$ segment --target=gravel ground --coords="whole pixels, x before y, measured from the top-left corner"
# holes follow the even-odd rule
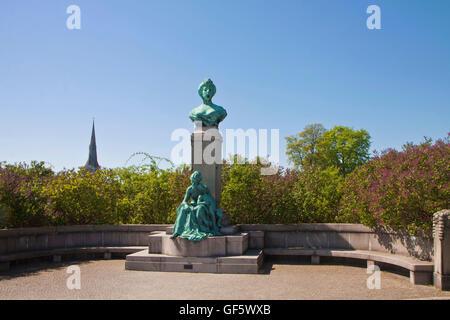
[[[142,299],[185,300],[194,299],[198,300],[215,299],[265,299],[269,300],[326,299],[450,299],[450,292],[443,292],[431,286],[415,286],[409,283],[409,278],[399,274],[388,272],[381,272],[381,290],[368,290],[366,283],[368,276],[365,268],[341,265],[316,265],[284,263],[278,261],[265,263],[263,274],[253,275],[208,274],[174,273],[130,271],[124,269],[125,260],[104,260],[76,261],[59,263],[41,262],[14,266],[9,272],[0,274],[0,299]],[[66,273],[68,265],[79,265],[81,272],[81,290],[68,290],[66,283],[71,274]]]

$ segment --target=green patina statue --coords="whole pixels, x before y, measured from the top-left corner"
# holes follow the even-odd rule
[[[198,92],[204,103],[190,112],[189,118],[194,122],[200,122],[201,120],[203,126],[208,127],[218,127],[219,123],[225,119],[227,115],[226,111],[223,107],[216,105],[212,103],[212,99],[216,92],[216,88],[213,82],[209,78],[201,83]]]
[[[187,239],[191,241],[199,241],[209,236],[216,236],[223,235],[218,231],[221,227],[221,220],[223,216],[223,213],[217,205],[215,200],[211,195],[207,186],[200,183],[202,178],[200,171],[195,171],[190,177],[192,185],[187,188],[184,200],[179,206],[177,210],[177,218],[174,226],[172,238],[178,237]],[[188,202],[190,198],[193,202]]]

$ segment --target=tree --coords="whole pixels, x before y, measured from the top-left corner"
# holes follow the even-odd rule
[[[353,128],[342,126],[337,126],[325,132],[317,145],[317,152],[320,156],[321,165],[326,168],[335,166],[343,176],[352,172],[352,171],[366,162],[370,159],[369,149],[370,147],[370,135],[365,129],[355,130]]]
[[[322,124],[312,124],[306,126],[303,131],[296,135],[286,137],[287,145],[287,149],[286,153],[291,163],[293,163],[296,168],[300,168],[304,165],[314,166],[318,161],[317,146],[323,138],[323,135],[326,131]]]
[[[297,168],[312,167],[317,167],[324,169],[334,167],[338,169],[340,174],[344,176],[363,164],[369,160],[370,136],[368,132],[364,129],[358,130],[348,127],[342,126],[336,126],[330,130],[326,130],[321,124],[312,124],[305,127],[303,131],[296,135],[290,136],[286,138],[287,144],[287,154],[291,163]]]

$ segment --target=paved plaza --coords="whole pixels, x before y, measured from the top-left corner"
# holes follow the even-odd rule
[[[124,268],[125,260],[93,260],[89,261],[75,260],[61,263],[39,262],[14,266],[9,272],[0,274],[0,299],[166,299],[195,300],[216,299],[266,299],[270,300],[327,299],[450,299],[450,292],[443,292],[431,286],[412,285],[407,277],[397,273],[381,272],[381,289],[368,290],[366,282],[369,276],[363,267],[344,265],[312,265],[289,261],[269,261],[264,264],[264,269],[261,274],[255,275],[176,273],[129,271]],[[81,272],[81,290],[68,290],[66,283],[69,276],[66,268],[71,265],[79,265]]]

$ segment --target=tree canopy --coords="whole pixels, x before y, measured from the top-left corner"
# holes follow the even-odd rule
[[[305,127],[303,131],[297,134],[292,136],[286,137],[287,145],[287,154],[291,163],[293,163],[296,168],[299,168],[305,164],[312,165],[316,164],[318,160],[317,147],[323,138],[323,135],[326,131],[322,124],[310,124]]]
[[[296,135],[290,136],[286,138],[287,144],[287,149],[286,153],[290,161],[296,168],[309,167],[318,167],[324,169],[334,167],[344,176],[363,164],[369,160],[370,136],[368,132],[364,129],[356,130],[352,128],[344,126],[336,126],[329,130],[325,129],[322,124],[312,124],[305,127],[303,131]]]

